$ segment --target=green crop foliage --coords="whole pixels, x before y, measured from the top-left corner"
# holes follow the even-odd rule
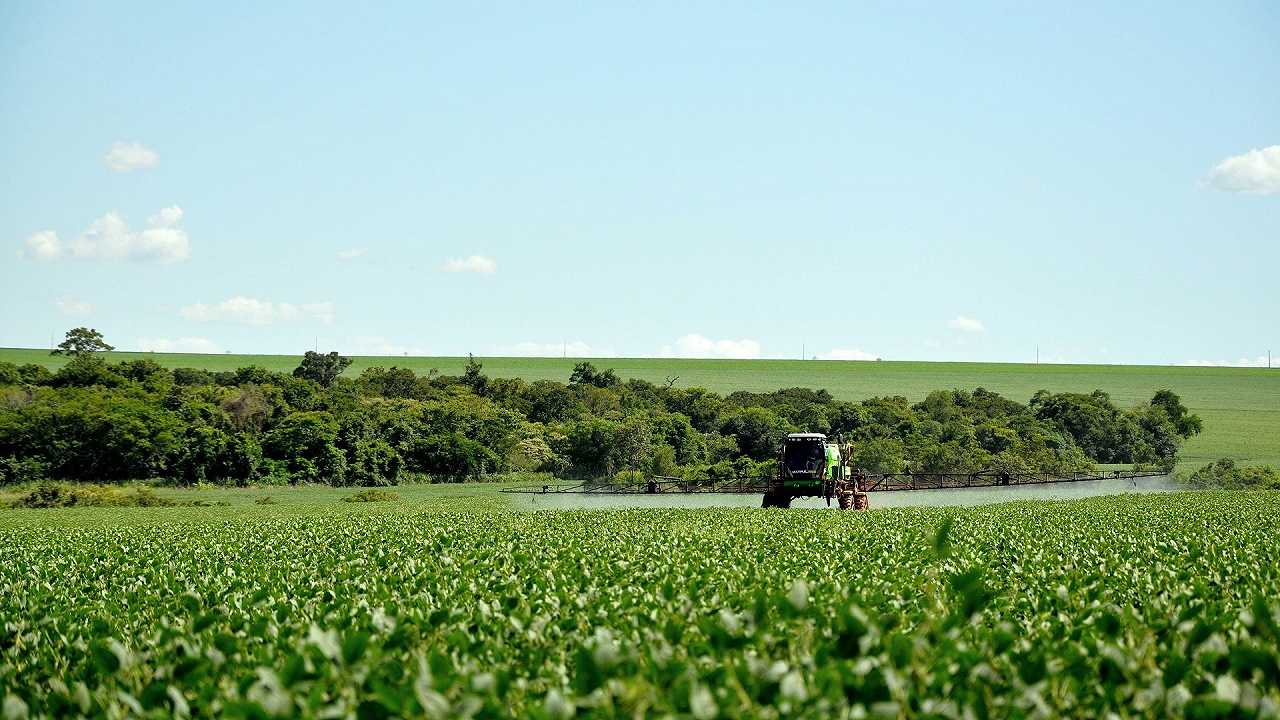
[[[853,513],[732,509],[476,513],[462,494],[429,507],[406,500],[364,506],[330,502],[299,514],[245,500],[239,511],[174,509],[4,511],[18,519],[58,517],[56,522],[0,522],[0,688],[6,716],[441,717],[1107,717],[1274,717],[1280,700],[1280,565],[1274,557],[1280,530],[1280,493],[1226,491],[1015,503],[971,509],[906,509]]]

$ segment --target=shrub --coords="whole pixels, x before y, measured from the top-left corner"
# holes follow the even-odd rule
[[[341,499],[345,502],[357,503],[395,501],[400,499],[399,494],[393,491],[378,489],[366,489],[347,497]]]
[[[1184,479],[1185,484],[1200,488],[1280,489],[1280,471],[1270,466],[1241,466],[1236,464],[1234,460],[1225,458],[1204,466],[1195,471]]]
[[[620,484],[631,484],[633,485],[643,483],[647,480],[643,472],[635,470],[621,470],[614,474],[613,481]]]
[[[46,509],[81,506],[86,507],[170,507],[178,505],[175,501],[159,496],[149,487],[122,488],[102,485],[76,485],[45,483],[21,495],[10,503],[10,507]]]

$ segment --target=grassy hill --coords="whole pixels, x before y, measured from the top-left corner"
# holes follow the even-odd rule
[[[794,360],[699,360],[622,358],[592,360],[597,366],[614,368],[623,377],[662,382],[675,377],[678,387],[701,386],[720,392],[739,390],[764,391],[793,386],[824,388],[840,399],[856,400],[878,395],[902,395],[917,401],[932,389],[984,387],[1025,403],[1038,390],[1086,392],[1101,388],[1124,406],[1148,400],[1157,388],[1173,389],[1205,422],[1205,433],[1189,442],[1183,452],[1184,465],[1198,464],[1222,457],[1280,465],[1280,369],[978,363],[806,361]],[[195,367],[218,371],[256,364],[276,371],[290,371],[298,364],[299,356],[166,354],[113,352],[107,355],[114,361],[148,356],[166,367]],[[575,358],[481,358],[487,375],[566,381]],[[422,374],[434,368],[445,374],[460,374],[467,359],[452,357],[357,357],[347,373],[354,376],[372,365],[408,367]],[[16,363],[39,363],[55,370],[67,361],[44,350],[0,349],[0,360]]]

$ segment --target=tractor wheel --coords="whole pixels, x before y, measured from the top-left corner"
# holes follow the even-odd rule
[[[838,494],[839,508],[842,510],[851,510],[853,507],[853,497],[852,493],[846,492],[842,492]]]

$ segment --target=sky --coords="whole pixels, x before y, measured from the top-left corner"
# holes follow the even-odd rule
[[[0,347],[46,347],[74,325],[96,327],[120,350],[293,353],[315,348],[352,354],[756,357],[1041,362],[1260,364],[1272,349],[1280,362],[1280,10],[1276,2],[1098,3],[376,3],[45,3],[0,2]]]

